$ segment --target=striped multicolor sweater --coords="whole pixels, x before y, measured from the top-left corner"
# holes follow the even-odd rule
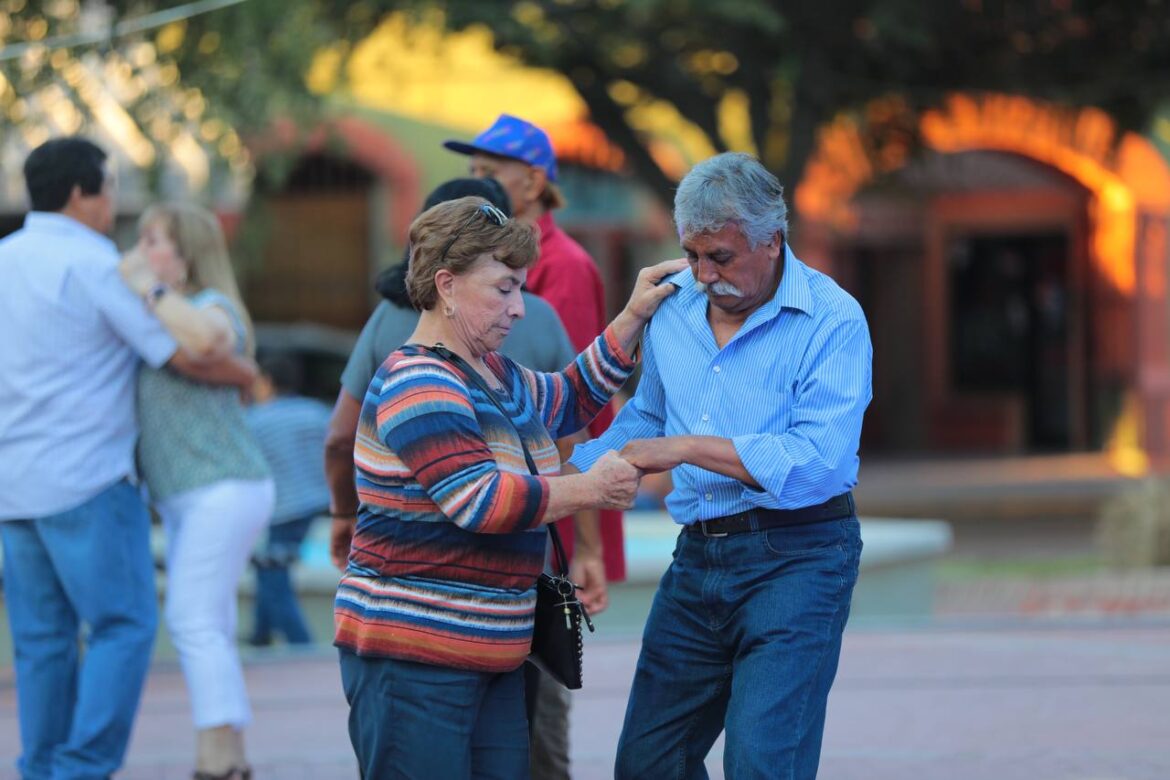
[[[529,653],[537,578],[543,567],[548,532],[539,522],[548,501],[548,480],[529,473],[516,430],[520,430],[541,475],[558,475],[561,466],[554,440],[584,428],[629,376],[634,364],[607,329],[563,373],[545,374],[523,368],[495,352],[484,359],[507,390],[499,397],[515,422],[515,427],[458,368],[421,347],[407,345],[390,355],[375,375],[362,406],[355,449],[356,480],[361,503],[347,570],[339,585],[335,603],[336,645],[363,656],[395,658],[463,669],[498,672],[516,669]]]

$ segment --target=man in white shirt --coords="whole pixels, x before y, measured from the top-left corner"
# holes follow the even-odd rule
[[[198,380],[242,385],[251,379],[251,369],[240,361],[203,366],[186,355],[118,275],[119,252],[106,236],[114,217],[114,183],[106,168],[106,154],[90,141],[76,137],[51,140],[31,152],[23,168],[33,208],[23,228],[0,242],[0,433],[0,536],[3,540],[5,597],[14,646],[22,752],[17,768],[25,780],[108,777],[121,766],[146,674],[157,623],[153,562],[149,547],[149,517],[135,486],[134,449],[137,437],[134,383],[139,361],[168,366]],[[86,627],[84,658],[78,650],[82,624]]]

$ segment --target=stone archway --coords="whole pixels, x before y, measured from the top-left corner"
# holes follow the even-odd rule
[[[1140,473],[1147,468],[1147,455],[1162,461],[1168,454],[1170,431],[1170,308],[1167,301],[1167,237],[1170,233],[1170,166],[1147,139],[1120,131],[1108,115],[1096,109],[1068,110],[1013,95],[951,95],[940,108],[913,117],[896,99],[876,101],[863,112],[865,119],[841,118],[823,129],[795,197],[802,224],[803,252],[813,263],[832,270],[834,236],[846,235],[857,227],[851,204],[856,193],[877,178],[907,165],[909,157],[905,134],[885,132],[899,121],[928,149],[944,154],[978,151],[1001,152],[1028,158],[1065,174],[1089,192],[1088,258],[1096,275],[1106,282],[1092,302],[1100,318],[1093,336],[1102,362],[1096,369],[1113,374],[1124,387],[1122,409],[1113,422],[1107,447],[1116,465],[1125,472]]]

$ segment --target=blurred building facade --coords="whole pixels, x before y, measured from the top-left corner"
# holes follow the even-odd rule
[[[1170,450],[1170,311],[1166,283],[1170,252],[1170,166],[1148,139],[1120,132],[1103,112],[1061,110],[1017,97],[956,95],[943,107],[912,118],[922,153],[911,155],[889,130],[889,114],[899,107],[876,106],[869,123],[842,121],[825,130],[795,198],[801,217],[792,240],[804,257],[834,275],[857,296],[867,311],[875,347],[875,400],[867,416],[864,445],[868,451],[1007,455],[1104,451],[1121,472],[1142,473],[1152,462],[1165,465]]]
[[[244,290],[257,320],[276,322],[310,321],[341,328],[360,328],[378,301],[372,283],[378,272],[402,259],[408,228],[428,192],[447,178],[467,175],[467,158],[442,149],[442,139],[466,137],[468,132],[373,110],[347,109],[308,129],[281,122],[251,144],[260,172],[248,211],[225,216],[238,234],[254,233],[257,243]],[[602,268],[612,313],[616,313],[639,268],[660,258],[665,244],[673,243],[669,214],[634,180],[621,173],[622,157],[592,125],[573,122],[548,127],[560,165],[560,185],[569,205],[557,214],[558,223],[584,245]],[[270,176],[264,173],[272,157],[283,170]]]

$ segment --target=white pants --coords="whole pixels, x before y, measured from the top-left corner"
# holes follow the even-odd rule
[[[196,730],[228,725],[241,729],[250,722],[251,714],[236,642],[237,612],[237,589],[257,537],[269,521],[274,503],[274,488],[271,480],[226,480],[172,496],[156,504],[167,536],[167,579],[165,619],[184,671]]]

